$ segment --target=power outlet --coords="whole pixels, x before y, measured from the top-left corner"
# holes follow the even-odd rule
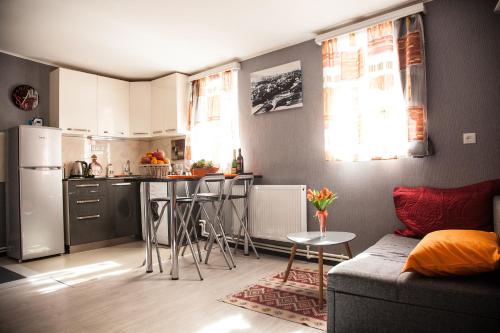
[[[476,142],[476,133],[463,133],[463,144],[475,144]]]

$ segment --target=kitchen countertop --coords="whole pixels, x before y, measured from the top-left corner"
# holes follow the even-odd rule
[[[135,180],[139,180],[149,182],[169,182],[175,180],[180,180],[178,181],[187,180],[197,180],[202,177],[196,176],[179,176],[173,175],[166,178],[153,178],[148,176],[134,175],[127,176],[125,175],[121,175],[119,176],[110,177],[78,178],[64,178],[63,181],[90,181],[107,180],[111,180],[115,179],[118,180],[122,179]],[[235,178],[233,177],[237,175],[227,174],[226,179]],[[263,178],[263,175],[254,175],[254,178],[257,179]]]

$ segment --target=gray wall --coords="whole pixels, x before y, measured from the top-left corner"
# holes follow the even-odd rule
[[[5,216],[6,212],[5,207],[5,183],[1,182],[0,183],[0,248],[6,246],[6,225]]]
[[[49,73],[55,68],[50,66],[15,57],[0,52],[0,130],[4,130],[20,124],[24,124],[30,119],[34,117],[42,117],[47,125],[48,124],[49,110]],[[19,109],[11,102],[11,94],[13,89],[19,84],[28,84],[34,87],[39,92],[39,105],[35,110],[27,112]]]
[[[264,184],[306,184],[311,187],[333,186],[340,197],[330,210],[329,230],[352,231],[359,236],[352,243],[355,253],[364,250],[382,236],[402,226],[395,216],[391,190],[398,185],[417,186],[454,187],[500,177],[500,16],[492,13],[497,0],[482,1],[468,0],[436,0],[426,4],[427,11],[424,20],[426,38],[428,101],[428,129],[436,148],[436,155],[423,159],[359,162],[325,162],[322,111],[322,77],[321,48],[311,41],[244,61],[239,77],[240,120],[242,147],[247,170],[264,175]],[[251,115],[249,77],[251,72],[290,62],[300,59],[303,73],[304,107],[255,116]],[[462,145],[462,132],[477,132],[477,145]],[[318,230],[317,222],[312,219],[313,211],[309,205],[309,230]],[[341,252],[341,248],[328,250]]]
[[[30,119],[34,117],[42,117],[48,125],[49,107],[49,74],[53,67],[8,55],[0,52],[0,131],[4,130],[17,125],[24,124]],[[16,86],[21,84],[28,84],[34,87],[39,92],[39,106],[33,111],[27,112],[19,110],[11,101],[11,97],[12,91]],[[5,204],[4,183],[0,183],[0,247],[5,246]]]

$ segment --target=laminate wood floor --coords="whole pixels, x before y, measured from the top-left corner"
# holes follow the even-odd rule
[[[0,258],[0,265],[28,277],[21,280],[0,284],[0,332],[193,332],[197,333],[262,332],[319,332],[318,330],[220,302],[220,298],[255,282],[262,277],[285,270],[287,259],[264,254],[259,261],[253,256],[244,257],[239,251],[236,257],[237,268],[229,271],[219,251],[213,251],[209,265],[202,265],[203,281],[199,281],[189,250],[180,261],[180,279],[173,282],[168,274],[170,267],[168,261],[169,249],[161,249],[165,272],[160,275],[157,265],[153,266],[156,272],[147,274],[144,268],[139,267],[144,255],[143,242],[133,242],[101,249],[31,261],[20,264],[5,257]]]

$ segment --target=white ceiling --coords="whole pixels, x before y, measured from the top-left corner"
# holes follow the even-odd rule
[[[128,79],[150,79],[175,71],[189,74],[236,59],[245,59],[277,49],[314,38],[317,34],[339,24],[407,3],[407,0],[180,0],[48,0],[41,1],[24,0],[0,0],[0,50],[43,62]]]

